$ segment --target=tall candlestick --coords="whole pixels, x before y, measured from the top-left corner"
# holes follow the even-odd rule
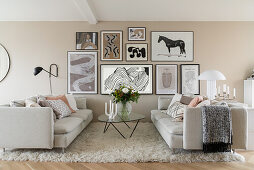
[[[221,90],[219,85],[218,90],[218,96],[220,96],[220,90]]]
[[[236,98],[236,89],[234,87],[233,92],[233,97]]]
[[[231,94],[230,93],[230,90],[228,85],[227,87],[227,95]]]
[[[112,111],[112,101],[110,99],[110,104],[109,107],[110,105],[109,110],[110,114]]]

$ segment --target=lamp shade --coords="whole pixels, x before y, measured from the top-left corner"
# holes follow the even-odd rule
[[[43,69],[42,67],[37,67],[35,68],[34,69],[34,74],[35,76],[39,74]]]
[[[199,75],[198,79],[201,80],[226,80],[226,77],[220,72],[216,70],[208,70],[204,72]]]

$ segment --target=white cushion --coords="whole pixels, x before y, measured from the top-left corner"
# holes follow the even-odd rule
[[[25,107],[41,107],[39,104],[32,100],[28,99],[26,99],[25,102]]]
[[[181,117],[183,116],[185,109],[187,106],[188,105],[185,105],[177,101],[177,102],[174,103],[168,107],[167,114],[172,117],[174,118]]]
[[[71,108],[76,111],[78,110],[77,106],[76,101],[73,95],[67,94],[65,95]]]
[[[92,110],[86,109],[79,109],[81,110],[77,110],[76,113],[72,113],[70,117],[77,117],[85,121],[85,119],[86,121],[91,113],[92,115]]]
[[[54,125],[54,133],[57,134],[61,134],[68,133],[72,131],[82,123],[83,121],[82,119],[75,117],[65,117],[65,118],[57,120]]]
[[[171,101],[169,105],[170,106],[176,102],[180,102],[181,98],[182,98],[182,94],[180,94],[176,93]]]

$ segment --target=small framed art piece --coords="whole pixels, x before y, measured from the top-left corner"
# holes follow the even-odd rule
[[[168,64],[157,64],[156,67],[156,94],[174,94],[178,92],[178,82],[177,65],[175,64],[170,65]]]
[[[145,41],[146,39],[146,28],[144,27],[129,27],[128,30],[128,40],[131,41]]]
[[[166,31],[152,31],[151,34],[151,60],[154,61],[177,61],[181,62],[186,61],[193,61],[194,57],[194,33],[191,31],[178,32]]]
[[[200,73],[200,65],[198,64],[181,64],[181,90],[182,94],[192,94],[199,95],[200,93],[200,80],[199,82],[198,77]]]
[[[76,50],[98,50],[98,32],[76,32]]]
[[[73,51],[69,51],[68,54],[68,73],[67,71],[68,82],[67,87],[68,85],[68,93],[72,93],[93,94],[97,94],[97,52],[74,51]]]
[[[101,60],[104,61],[115,61],[122,60],[122,31],[101,31]]]
[[[148,44],[144,43],[127,43],[126,46],[126,61],[148,61]]]
[[[109,94],[113,91],[111,90],[117,89],[122,85],[133,88],[134,90],[139,92],[141,94],[152,94],[153,90],[152,88],[153,84],[153,74],[152,72],[153,68],[152,64],[144,65],[142,64],[124,65],[117,64],[113,65],[107,65],[103,64],[102,63],[100,72],[101,74],[101,94]]]

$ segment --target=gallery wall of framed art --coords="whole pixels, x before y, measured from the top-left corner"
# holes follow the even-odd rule
[[[190,94],[188,93],[200,94],[200,86],[197,77],[199,74],[199,64],[181,64],[181,62],[194,62],[194,31],[161,31],[151,30],[147,33],[146,27],[133,27],[129,26],[126,30],[103,30],[76,32],[76,50],[81,50],[74,52],[72,51],[68,52],[68,93],[97,94],[98,92],[97,87],[100,91],[99,94],[109,94],[112,90],[124,84],[132,87],[141,94],[170,95],[177,93]]]

